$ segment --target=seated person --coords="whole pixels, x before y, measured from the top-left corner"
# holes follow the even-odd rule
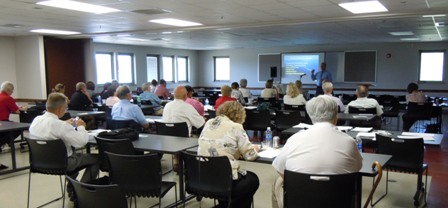
[[[102,99],[107,99],[109,96],[108,92],[107,94],[108,89],[111,85],[111,84],[110,82],[106,82],[103,86],[103,90],[100,94]]]
[[[185,85],[185,87],[187,91],[187,100],[186,98],[185,102],[193,106],[199,114],[199,115],[204,116],[205,113],[204,106],[199,100],[192,98],[194,91],[194,90],[191,86],[187,85]]]
[[[368,98],[368,89],[367,87],[363,85],[359,85],[357,88],[356,93],[357,99],[353,101],[352,101],[348,104],[346,110],[345,108],[345,113],[349,113],[349,107],[362,108],[376,108],[376,112],[377,116],[381,116],[383,113],[383,111],[381,107],[378,102],[374,99],[372,98]]]
[[[265,98],[276,98],[278,101],[278,93],[276,89],[274,88],[273,87],[273,80],[267,80],[265,85],[265,89],[262,90],[260,97]]]
[[[70,110],[86,110],[93,107],[93,103],[91,98],[87,91],[87,88],[85,83],[83,82],[78,82],[76,85],[76,90],[71,97],[69,106]]]
[[[320,96],[314,98],[307,102],[306,109],[314,125],[307,130],[295,134],[289,138],[281,151],[272,164],[279,174],[278,178],[274,184],[272,206],[275,207],[283,207],[283,176],[285,170],[311,174],[340,174],[358,172],[362,166],[362,158],[357,147],[355,140],[350,136],[342,132],[338,131],[335,125],[337,121],[338,109],[336,102],[331,98],[327,96]]]
[[[114,105],[112,109],[111,114],[113,120],[132,120],[137,123],[141,125],[144,129],[148,129],[149,128],[149,124],[144,115],[140,107],[130,102],[132,98],[130,87],[126,85],[121,85],[123,86],[119,86],[116,92],[117,96],[120,100],[119,102]]]
[[[251,94],[252,95],[249,89],[247,89],[247,79],[241,79],[240,82],[240,87],[239,89],[243,95],[244,98],[251,98]]]
[[[294,83],[290,82],[288,85],[287,89],[287,93],[283,98],[284,105],[285,104],[290,105],[305,105],[306,103],[306,101],[302,94],[301,95],[298,89]]]
[[[300,80],[296,80],[295,83],[296,87],[298,88],[300,93],[303,94],[303,95],[305,99],[309,99],[308,90],[304,90],[302,87],[303,85],[301,81]]]
[[[166,87],[167,84],[165,80],[163,79],[161,79],[159,83],[159,84],[155,90],[155,92],[154,92],[158,97],[162,97],[163,99],[167,99],[172,98],[172,96],[171,94]]]
[[[418,91],[419,87],[416,83],[411,83],[407,86],[407,90],[408,94],[406,96],[406,102],[423,103],[427,100],[426,99],[425,95],[422,91]]]
[[[236,101],[236,99],[231,97],[232,89],[227,85],[223,85],[221,88],[221,94],[222,96],[217,99],[215,103],[214,109],[217,110],[221,104],[222,104],[227,101]]]
[[[116,89],[115,86],[110,86],[107,91],[107,92],[109,95],[109,96],[106,100],[105,105],[109,107],[111,107],[115,104],[119,102],[121,100],[117,97],[116,93]]]
[[[92,81],[88,81],[86,84],[86,86],[87,90],[86,90],[89,95],[90,98],[92,98],[95,92],[95,83]]]
[[[259,145],[252,145],[249,140],[248,136],[242,125],[245,120],[245,109],[237,102],[226,102],[217,109],[217,117],[209,120],[205,125],[198,142],[198,155],[209,156],[227,156],[231,164],[233,176],[232,193],[232,197],[230,207],[251,207],[251,202],[255,193],[259,186],[259,180],[256,174],[252,172],[241,170],[238,159],[243,158],[246,160],[254,160],[258,157],[257,152],[259,149]],[[227,201],[218,201],[220,206],[227,205]],[[212,151],[214,155],[210,155]]]
[[[69,176],[75,179],[76,178],[81,167],[87,167],[82,177],[81,182],[87,183],[96,178],[99,172],[99,163],[97,155],[78,153],[72,152],[72,147],[78,148],[83,147],[88,143],[89,137],[88,133],[85,128],[86,125],[83,120],[79,119],[76,122],[76,129],[72,126],[73,118],[63,122],[60,118],[64,115],[67,109],[67,97],[60,93],[51,93],[48,97],[46,108],[47,111],[44,115],[38,116],[34,119],[29,129],[30,139],[51,140],[61,139],[65,143],[68,157],[68,164],[67,168],[68,172],[75,172]]]
[[[163,122],[173,123],[186,122],[188,126],[189,131],[189,135],[191,135],[191,129],[193,126],[197,128],[202,127],[205,122],[204,118],[198,113],[194,107],[184,101],[187,99],[187,89],[183,86],[177,86],[174,91],[174,100],[166,104],[164,109],[163,116]]]
[[[233,82],[231,85],[232,91],[231,93],[231,97],[237,99],[237,101],[241,103],[241,104],[245,104],[245,101],[242,93],[239,89],[239,84],[237,82]]]
[[[155,93],[155,90],[158,84],[157,80],[153,79],[151,82],[150,91],[153,93]]]
[[[152,105],[153,105],[157,106],[153,108],[154,112],[155,115],[159,115],[159,116],[163,114],[163,108],[161,105],[161,101],[159,97],[151,91],[151,88],[149,84],[148,83],[144,83],[142,86],[143,93],[142,93],[139,95],[141,100],[144,101],[150,101]]]
[[[333,84],[330,82],[325,82],[322,84],[323,92],[324,90],[324,95],[330,96],[338,105],[340,110],[339,112],[343,112],[345,111],[345,107],[341,100],[339,98],[332,95],[333,89]]]

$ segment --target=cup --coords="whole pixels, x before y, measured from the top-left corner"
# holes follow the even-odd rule
[[[98,108],[93,108],[93,111],[96,112],[98,111]]]

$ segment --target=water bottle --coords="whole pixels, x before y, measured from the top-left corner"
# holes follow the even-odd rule
[[[99,104],[100,105],[104,104],[102,102],[102,100],[101,95],[98,95],[97,97],[97,101]]]
[[[205,105],[208,106],[209,106],[209,102],[208,97],[205,101]]]
[[[141,100],[140,96],[137,96],[137,103],[140,107],[141,105]]]
[[[272,148],[272,141],[273,137],[272,136],[272,132],[270,127],[267,127],[267,130],[265,132],[266,143],[268,144],[267,146]]]
[[[360,153],[361,151],[362,153],[362,139],[360,137],[356,137],[355,141],[356,141],[357,147]]]

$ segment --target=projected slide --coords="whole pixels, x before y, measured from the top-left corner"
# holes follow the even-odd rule
[[[300,80],[300,76],[302,75],[302,83],[306,84],[310,84],[315,83],[311,78],[311,70],[315,69],[315,73],[319,71],[320,67],[320,63],[324,61],[324,53],[283,53],[282,56],[282,63],[281,82],[285,84],[291,82],[295,82],[296,80]]]

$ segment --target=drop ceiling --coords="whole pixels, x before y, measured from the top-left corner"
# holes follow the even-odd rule
[[[417,42],[448,41],[448,26],[444,26],[448,21],[448,16],[438,17],[422,17],[425,15],[448,14],[448,0],[379,0],[390,12],[370,14],[354,15],[338,6],[339,3],[349,2],[354,0],[102,0],[80,1],[122,10],[119,12],[104,14],[95,14],[59,9],[35,4],[37,0],[0,0],[0,36],[20,36],[33,35],[30,30],[39,28],[65,30],[81,32],[81,35],[65,36],[63,38],[92,38],[95,42],[155,46],[161,47],[200,50],[266,47],[315,44],[335,44],[401,42],[400,38],[418,38]],[[202,23],[202,26],[188,27],[176,27],[147,22],[159,18],[175,18]],[[404,32],[410,31],[415,35],[405,36],[393,36],[388,32]],[[436,28],[433,22],[437,22],[443,25]]]

